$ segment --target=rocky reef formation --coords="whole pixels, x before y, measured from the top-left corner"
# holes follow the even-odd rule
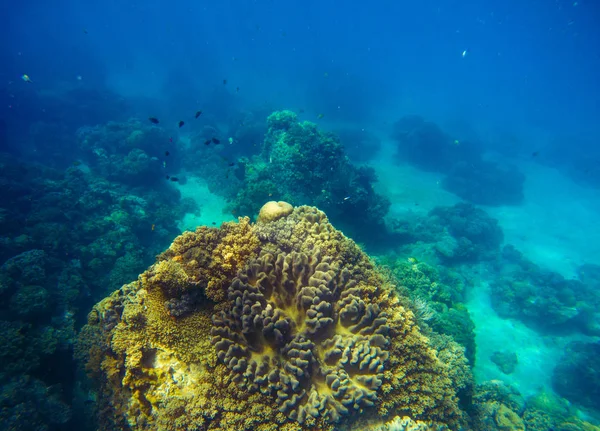
[[[352,241],[332,226],[323,212],[311,207],[299,207],[253,225],[246,217],[217,228],[202,227],[180,236],[138,280],[122,287],[94,307],[79,337],[77,355],[96,384],[100,429],[166,430],[240,430],[367,429],[368,424],[390,422],[396,416],[405,417],[397,429],[459,429],[466,426],[466,417],[459,406],[459,392],[472,384],[463,350],[454,341],[432,342],[422,334],[406,299],[398,294],[390,281]]]
[[[243,179],[232,196],[228,196],[232,212],[236,215],[255,215],[266,200],[283,200],[294,204],[309,204],[323,209],[334,223],[358,241],[371,244],[386,238],[387,232],[384,220],[391,202],[384,196],[376,192],[374,186],[378,178],[372,168],[354,165],[345,154],[344,147],[336,135],[322,130],[314,123],[299,120],[296,114],[290,111],[276,111],[267,118],[267,131],[260,153],[241,163],[244,168]]]
[[[402,163],[407,162],[420,169],[441,173],[445,175],[441,183],[443,188],[465,200],[475,204],[496,206],[501,205],[519,205],[524,198],[523,192],[525,177],[516,166],[497,160],[488,160],[483,150],[490,145],[475,141],[459,140],[444,131],[436,124],[413,114],[401,118],[394,124],[392,137],[397,143],[397,159]]]

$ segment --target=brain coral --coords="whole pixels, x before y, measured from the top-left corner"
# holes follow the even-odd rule
[[[94,307],[80,335],[77,354],[96,384],[100,429],[155,430],[243,430],[366,429],[367,423],[388,421],[397,415],[458,430],[465,418],[458,405],[457,391],[465,384],[453,369],[460,360],[445,361],[419,330],[412,313],[403,304],[407,303],[357,246],[329,223],[325,214],[312,207],[300,207],[274,221],[252,224],[246,219],[182,234],[137,281],[124,286]]]

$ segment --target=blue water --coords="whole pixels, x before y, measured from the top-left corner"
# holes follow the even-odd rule
[[[95,429],[83,411],[92,410],[95,398],[73,356],[75,338],[93,305],[136,277],[184,230],[255,215],[265,200],[288,198],[295,205],[316,205],[378,261],[393,267],[410,256],[459,275],[467,286],[457,302],[468,309],[475,326],[474,376],[478,384],[497,379],[519,391],[523,400],[548,393],[570,406],[568,416],[599,423],[600,364],[594,357],[600,337],[600,145],[600,6],[592,1],[418,2],[264,1],[33,1],[0,4],[0,332],[9,353],[0,356],[0,429],[38,430]],[[249,166],[262,149],[269,114],[288,109],[321,130],[338,134],[352,165],[368,167],[359,179],[337,186],[323,182],[324,199],[309,191],[285,195],[280,188],[258,196],[239,192],[252,186]],[[490,358],[501,349],[517,353],[518,366],[507,374]],[[459,255],[461,237],[474,243],[468,254]],[[321,148],[312,146],[304,158],[318,160]],[[45,345],[48,328],[55,330],[51,348]],[[572,362],[565,364],[564,351],[574,352]],[[472,206],[460,213],[460,201]],[[273,161],[263,153],[263,165]]]

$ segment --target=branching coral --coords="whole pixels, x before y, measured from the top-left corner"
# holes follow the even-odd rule
[[[464,423],[456,394],[465,384],[461,368],[465,361],[460,348],[440,358],[419,330],[412,313],[401,305],[404,301],[355,244],[329,224],[325,215],[314,208],[302,207],[271,222],[251,224],[245,218],[217,229],[201,228],[181,235],[137,281],[125,286],[95,306],[81,334],[78,353],[97,384],[101,426],[107,429],[125,425],[134,430],[251,430],[286,430],[356,428],[359,421],[385,422],[400,411],[415,420],[457,428]],[[172,314],[173,300],[181,300],[193,292],[200,292],[194,301],[186,302],[184,314]]]

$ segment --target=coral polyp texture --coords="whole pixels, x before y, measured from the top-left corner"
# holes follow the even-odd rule
[[[238,373],[237,377],[250,391],[259,390],[265,394],[276,393],[279,411],[303,424],[307,419],[323,417],[330,422],[335,422],[352,411],[374,406],[377,399],[377,392],[383,382],[384,365],[389,357],[388,347],[390,343],[386,315],[376,304],[366,304],[360,297],[362,292],[348,270],[340,268],[317,252],[311,255],[296,253],[275,256],[268,254],[250,264],[233,282],[229,288],[229,297],[233,307],[214,316],[213,339],[220,359],[233,371]]]
[[[168,430],[243,430],[366,429],[370,423],[391,421],[397,415],[409,417],[420,423],[457,429],[466,423],[457,394],[467,383],[455,368],[466,360],[441,356],[420,330],[411,311],[403,305],[408,303],[357,246],[329,223],[325,214],[313,207],[298,207],[272,221],[249,222],[248,218],[224,224],[219,229],[202,227],[180,236],[137,281],[126,285],[95,306],[80,336],[77,353],[97,387],[101,429]],[[464,355],[459,347],[454,355]]]

